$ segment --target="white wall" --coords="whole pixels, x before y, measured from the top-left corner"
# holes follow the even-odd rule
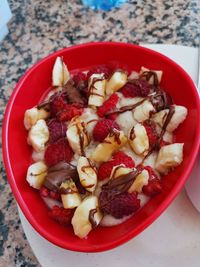
[[[7,0],[0,0],[0,41],[5,37],[8,32],[7,24],[10,19],[12,15],[8,4]]]

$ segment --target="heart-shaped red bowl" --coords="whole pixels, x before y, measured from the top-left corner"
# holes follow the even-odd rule
[[[55,244],[66,249],[85,252],[96,252],[111,249],[129,240],[138,234],[148,226],[163,212],[176,196],[183,186],[191,171],[197,155],[199,147],[200,135],[200,108],[199,97],[194,83],[184,70],[174,62],[166,57],[156,52],[139,46],[123,43],[89,43],[64,49],[52,54],[40,61],[27,71],[17,84],[7,106],[3,126],[3,155],[8,179],[15,197],[24,214],[33,227],[46,239]],[[175,134],[177,142],[184,142],[184,159],[181,165],[168,175],[163,178],[164,184],[164,192],[151,199],[141,210],[128,220],[120,225],[108,228],[103,227],[99,227],[90,233],[87,239],[82,240],[74,235],[72,227],[67,227],[61,226],[48,217],[48,212],[47,208],[36,191],[31,188],[26,181],[26,172],[31,160],[31,148],[26,143],[27,133],[24,127],[23,122],[24,112],[38,103],[44,92],[51,86],[52,72],[53,64],[57,56],[62,56],[70,71],[77,69],[82,69],[99,64],[115,61],[127,65],[134,70],[139,71],[141,66],[151,69],[163,70],[164,74],[161,87],[170,93],[175,103],[187,107],[189,112],[187,117],[183,124],[179,127]]]

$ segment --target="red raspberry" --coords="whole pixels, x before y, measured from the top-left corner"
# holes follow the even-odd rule
[[[99,200],[100,204],[100,208],[104,213],[112,215],[114,217],[119,219],[125,216],[127,216],[137,211],[140,207],[140,199],[138,199],[136,194],[134,193],[129,193],[125,192],[123,193],[115,194],[114,195],[112,191],[103,190],[100,195]]]
[[[161,192],[162,190],[162,185],[160,180],[157,175],[154,171],[150,166],[145,166],[144,169],[146,169],[148,171],[149,175],[149,180],[147,185],[143,186],[142,190],[145,195],[146,193],[146,195],[151,197]]]
[[[50,109],[52,117],[56,117],[60,122],[68,121],[72,119],[74,117],[82,114],[83,110],[82,106],[79,104],[67,104],[64,93],[55,93],[50,99]]]
[[[43,197],[49,197],[55,200],[56,200],[60,201],[61,199],[60,194],[59,192],[55,192],[50,190],[44,186],[43,185],[40,189],[40,195]]]
[[[66,104],[64,94],[60,92],[58,93],[56,93],[50,97],[50,111],[52,116],[56,116],[56,114],[60,112],[62,110],[63,110]]]
[[[44,197],[48,197],[49,195],[50,190],[44,186],[43,185],[40,189],[40,195]]]
[[[61,138],[62,138],[66,136],[66,133],[67,127],[65,123],[62,123],[56,120],[56,119],[53,119],[49,120],[47,124],[48,126],[50,136],[49,138],[49,142],[51,143],[55,142]]]
[[[128,168],[132,168],[136,165],[135,164],[132,158],[124,153],[125,152],[118,151],[120,152],[115,153],[110,161],[106,162],[101,164],[98,171],[98,179],[103,180],[110,177],[113,167],[117,166],[121,164],[123,164]]]
[[[145,127],[149,140],[150,147],[154,146],[159,137],[157,132],[156,129],[156,125],[153,121],[147,120],[143,122],[143,126]]]
[[[60,122],[70,121],[73,117],[82,115],[83,109],[79,104],[66,104],[64,107],[64,109],[58,113],[57,112],[57,117]]]
[[[127,83],[121,90],[121,91],[125,98],[126,97],[134,97],[138,96],[141,97],[145,97],[150,93],[151,87],[148,83],[147,81],[139,79],[135,79]]]
[[[73,75],[73,80],[75,83],[77,85],[83,82],[87,81],[87,75],[85,73],[81,72],[78,72]]]
[[[103,119],[99,121],[98,121],[94,128],[93,133],[93,137],[95,141],[97,141],[102,142],[110,132],[113,128],[120,130],[120,128],[116,122],[112,120],[108,119]]]
[[[117,103],[119,99],[119,96],[115,93],[113,94],[109,97],[110,98],[106,100],[101,107],[100,106],[97,112],[97,113],[99,116],[100,117],[104,117],[106,114],[107,113],[115,109]]]
[[[52,166],[56,164],[61,161],[65,161],[69,163],[71,160],[73,156],[73,152],[66,139],[61,139],[56,142],[48,146],[45,152],[45,161],[48,166]]]
[[[70,209],[65,209],[62,207],[55,206],[52,208],[53,209],[49,211],[49,215],[50,217],[58,222],[63,225],[67,225],[71,223],[71,220],[73,216],[74,210]]]
[[[104,73],[105,77],[106,78],[107,78],[111,75],[112,71],[108,66],[104,65],[98,65],[100,66],[96,66],[90,69],[87,74],[87,78],[89,79],[92,74],[99,74]]]

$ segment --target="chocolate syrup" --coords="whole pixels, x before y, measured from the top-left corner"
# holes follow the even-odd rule
[[[97,227],[97,221],[96,223],[94,216],[96,212],[97,214],[97,209],[96,208],[91,210],[90,209],[89,216],[89,222],[91,223],[92,229],[93,229]]]
[[[144,98],[144,99],[132,105],[122,106],[124,107],[119,108],[109,112],[105,113],[105,117],[106,116],[113,114],[120,113],[118,114],[135,109],[137,106],[141,105],[144,101],[148,99],[149,98]]]
[[[59,193],[62,195],[73,194],[78,192],[76,191],[75,191],[69,187],[67,188],[62,187],[59,189]]]
[[[106,78],[104,76],[101,78],[94,78],[93,77],[92,82],[89,87],[89,96],[92,95],[96,95],[100,97],[105,97],[99,94],[94,92],[95,91],[97,90],[95,86],[95,83],[101,81],[102,81]]]
[[[140,76],[141,80],[142,79],[144,78],[147,82],[148,80],[148,83],[153,76],[153,85],[157,87],[159,83],[158,78],[156,72],[152,71],[144,71]]]

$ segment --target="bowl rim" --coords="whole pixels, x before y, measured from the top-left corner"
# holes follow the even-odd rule
[[[40,65],[47,60],[60,55],[66,51],[81,49],[81,48],[93,46],[117,46],[121,47],[128,46],[126,47],[136,48],[142,51],[145,51],[161,58],[161,60],[167,61],[171,64],[178,68],[180,72],[182,72],[190,84],[192,90],[196,100],[198,101],[199,97],[195,84],[191,78],[182,67],[172,60],[164,55],[148,48],[133,44],[121,42],[91,42],[68,47],[67,47],[52,53],[37,62],[25,72],[25,74],[20,78],[15,87],[12,93],[8,102],[5,110],[3,123],[2,130],[2,143],[3,159],[8,180],[15,198],[22,211],[29,222],[38,233],[50,242],[62,248],[74,251],[81,252],[99,252],[109,250],[114,248],[128,241],[132,238],[137,235],[141,232],[152,223],[155,219],[159,217],[163,211],[167,208],[180,191],[185,183],[191,172],[197,155],[199,150],[200,140],[200,123],[198,123],[196,131],[197,132],[196,137],[194,141],[194,147],[193,154],[189,163],[186,171],[182,174],[182,178],[179,182],[175,184],[174,189],[169,194],[162,202],[158,208],[140,224],[136,231],[130,231],[124,236],[114,241],[111,241],[105,245],[95,246],[86,245],[85,248],[74,245],[73,243],[66,245],[66,243],[48,233],[45,229],[41,227],[34,218],[22,198],[20,193],[17,189],[14,175],[12,171],[8,148],[8,130],[9,120],[13,105],[19,91],[22,85],[26,79],[28,79],[30,74]],[[197,105],[199,122],[200,122],[200,101]]]

